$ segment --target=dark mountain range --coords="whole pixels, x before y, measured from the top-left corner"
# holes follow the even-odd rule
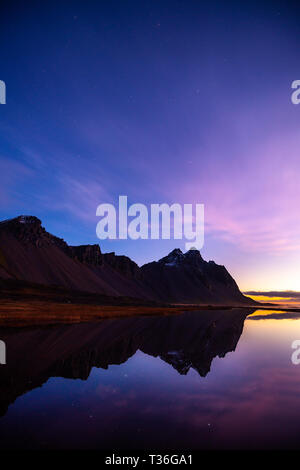
[[[0,383],[0,416],[5,414],[10,403],[14,402],[17,397],[45,383],[51,377],[60,377],[87,380],[93,367],[106,369],[111,365],[123,364],[139,350],[153,357],[157,357],[166,362],[181,374],[186,375],[191,368],[204,377],[209,373],[213,359],[218,356],[223,358],[229,351],[234,351],[242,333],[245,318],[255,310],[251,309],[235,309],[230,310],[203,310],[200,316],[198,312],[187,312],[181,315],[176,315],[103,320],[93,324],[63,325],[52,327],[14,328],[0,328],[0,336],[5,342],[9,356],[7,363],[1,370]]]
[[[48,286],[58,286],[70,289],[114,296],[124,296],[170,303],[185,303],[235,305],[254,305],[253,301],[242,294],[234,280],[224,266],[218,265],[212,261],[204,261],[199,251],[191,250],[184,254],[178,249],[173,250],[169,255],[156,262],[149,263],[140,267],[127,256],[118,256],[113,253],[102,254],[99,245],[69,246],[64,240],[49,233],[43,228],[39,219],[33,216],[20,216],[13,219],[7,220],[0,223],[0,279],[21,280]]]
[[[163,301],[182,303],[193,303],[204,299],[205,303],[218,304],[218,303],[227,304],[249,303],[249,299],[241,294],[236,283],[224,266],[221,266],[212,261],[207,262],[203,260],[202,256],[198,250],[191,250],[184,254],[179,249],[175,249],[167,256],[156,262],[148,263],[141,268],[145,285],[152,289],[153,297]]]

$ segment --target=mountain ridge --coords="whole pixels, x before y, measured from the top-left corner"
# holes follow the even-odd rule
[[[205,261],[198,250],[191,250],[185,253],[178,248],[174,249],[166,256],[157,261],[147,263],[140,267],[127,256],[110,253],[102,253],[99,244],[72,246],[67,244],[63,239],[49,233],[42,225],[41,220],[34,216],[21,216],[0,222],[0,279],[14,279],[38,283],[45,285],[55,285],[77,290],[113,296],[126,296],[162,302],[181,303],[252,305],[253,301],[242,294],[235,281],[223,265],[219,265],[212,261]]]

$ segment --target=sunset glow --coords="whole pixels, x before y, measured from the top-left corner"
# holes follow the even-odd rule
[[[6,55],[2,78],[7,85],[7,104],[1,107],[0,135],[2,142],[0,170],[6,176],[1,186],[0,211],[1,219],[25,213],[38,216],[48,228],[71,244],[96,243],[96,207],[103,202],[117,204],[119,194],[127,194],[129,203],[196,203],[205,205],[205,243],[202,251],[203,257],[225,265],[243,290],[291,289],[300,291],[300,220],[297,216],[300,196],[299,178],[300,108],[291,102],[291,84],[299,75],[298,45],[299,23],[287,7],[266,9],[261,5],[246,5],[234,15],[225,3],[220,2],[215,10],[207,4],[200,6],[192,2],[187,10],[176,2],[174,17],[169,17],[169,11],[157,4],[126,7],[120,1],[115,9],[109,3],[90,9],[82,2],[75,7],[68,3],[61,6],[58,23],[55,7],[44,14],[42,6],[20,8],[18,27],[9,42],[10,52]],[[160,258],[176,247],[184,249],[184,241],[168,240],[158,243],[151,240],[136,241],[102,241],[100,249],[128,255],[139,264]],[[21,49],[27,49],[26,60],[21,56],[17,69],[15,58]],[[9,22],[3,22],[1,35],[9,34]],[[113,13],[115,28],[107,20]]]

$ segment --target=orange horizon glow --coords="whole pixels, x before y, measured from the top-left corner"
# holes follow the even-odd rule
[[[250,298],[256,301],[264,303],[276,303],[279,305],[288,305],[292,306],[295,305],[299,306],[300,304],[300,299],[291,295],[290,297],[271,296],[263,295],[257,295],[243,294]]]
[[[294,299],[293,297],[268,296],[266,295],[255,295],[245,294],[246,296],[251,298],[254,300],[262,302],[266,302],[283,301],[290,301]]]

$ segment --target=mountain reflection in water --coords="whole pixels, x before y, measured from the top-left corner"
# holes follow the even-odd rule
[[[298,447],[298,419],[300,415],[300,368],[291,363],[291,341],[300,338],[300,314],[261,311],[236,308],[232,310],[216,310],[193,312],[170,316],[137,317],[104,320],[91,324],[77,324],[46,327],[10,328],[0,329],[0,338],[6,342],[8,363],[0,368],[0,448],[89,448],[112,449],[149,448],[164,449],[293,448]]]
[[[234,350],[242,332],[245,316],[255,310],[236,309],[231,311],[213,311],[189,312],[183,315],[144,317],[136,317],[104,320],[90,325],[85,323],[61,326],[25,328],[0,330],[1,339],[5,341],[7,349],[7,365],[1,369],[0,382],[0,415],[5,413],[8,405],[25,392],[41,385],[51,377],[58,377],[87,380],[93,367],[106,369],[111,365],[124,363],[139,350],[149,355],[160,358],[172,366],[181,374],[187,374],[190,368],[195,369],[203,378],[209,373],[213,357],[224,357],[227,352]]]

